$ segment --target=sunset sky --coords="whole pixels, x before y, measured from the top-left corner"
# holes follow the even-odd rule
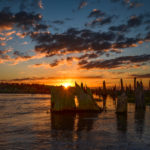
[[[120,78],[125,79],[125,84],[133,83],[133,78],[136,77],[144,82],[144,86],[148,86],[148,82],[150,78],[150,0],[67,0],[0,0],[0,81],[5,82],[15,82],[36,83],[54,85],[59,85],[67,83],[73,85],[75,81],[80,82],[82,81],[91,87],[95,87],[101,85],[103,80],[106,80],[107,85],[110,86],[118,83]]]

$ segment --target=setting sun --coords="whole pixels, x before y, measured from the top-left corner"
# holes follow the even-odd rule
[[[64,83],[62,84],[65,88],[69,88],[67,87],[71,86],[71,83]]]

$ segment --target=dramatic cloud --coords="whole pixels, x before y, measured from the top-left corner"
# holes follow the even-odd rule
[[[5,8],[1,11],[0,12],[0,31],[5,30],[9,30],[16,27],[20,28],[24,30],[28,30],[34,26],[34,25],[39,24],[40,20],[41,22],[42,16],[40,14],[36,14],[30,13],[23,11],[19,12],[15,14],[14,14],[9,11],[9,9]]]
[[[86,55],[83,57],[87,57],[90,59],[93,57],[97,58],[104,54],[108,55],[109,56],[108,52],[115,53],[117,54],[122,52],[124,48],[135,47],[139,44],[141,44],[147,39],[148,41],[149,35],[146,36],[145,39],[134,37],[136,38],[128,38],[126,37],[122,34],[114,34],[116,33],[110,31],[106,32],[95,32],[91,30],[86,29],[80,30],[75,29],[77,28],[70,28],[65,32],[61,34],[52,34],[48,32],[32,32],[31,31],[30,36],[33,40],[37,42],[37,46],[36,44],[35,49],[36,52],[45,54],[46,57],[51,57],[57,55],[62,55],[76,52],[81,54],[83,53]],[[67,58],[69,62],[70,60],[74,58]]]
[[[143,63],[148,62],[150,61],[150,55],[139,55],[135,56],[125,56],[112,59],[106,60],[101,61],[101,60],[94,61],[82,63],[80,62],[79,64],[81,68],[90,69],[94,68],[105,69],[110,69],[117,68],[121,67],[125,65],[132,65],[136,64],[137,66],[137,63],[140,67],[139,63]]]
[[[0,41],[0,46],[4,46],[8,45],[6,41],[17,36],[26,40],[26,36],[30,37],[35,45],[34,51],[26,53],[24,52],[14,50],[15,51],[11,53],[11,57],[5,53],[4,55],[0,50],[0,57],[4,59],[18,60],[29,60],[35,58],[33,53],[37,54],[42,54],[48,59],[52,59],[49,57],[55,56],[56,60],[55,59],[53,63],[45,64],[50,67],[54,67],[60,64],[62,60],[62,57],[68,61],[75,59],[79,62],[79,67],[88,69],[95,68],[109,68],[107,69],[116,68],[131,63],[135,64],[142,63],[149,61],[149,55],[133,56],[128,56],[120,57],[108,60],[98,60],[102,55],[111,57],[113,53],[118,54],[122,53],[125,48],[135,47],[144,42],[150,40],[150,33],[141,33],[137,35],[131,32],[138,27],[144,26],[144,23],[149,26],[149,14],[146,15],[142,14],[129,16],[125,23],[119,23],[120,19],[117,23],[115,19],[116,15],[104,13],[108,11],[102,8],[105,12],[98,9],[94,9],[89,13],[88,18],[90,22],[86,24],[84,29],[82,25],[81,28],[68,28],[68,26],[63,23],[71,18],[56,20],[55,21],[54,17],[52,21],[43,21],[42,15],[33,11],[26,7],[30,4],[35,5],[31,7],[38,7],[43,9],[42,0],[28,1],[30,0],[24,1],[21,0],[19,4],[21,11],[17,12],[11,12],[9,8],[5,8],[0,11]],[[123,3],[129,7],[137,7],[140,5],[137,1],[124,0]],[[52,24],[53,27],[62,27],[61,30],[57,30],[49,29],[50,25],[47,24],[48,22]],[[79,6],[78,9],[84,8],[87,4],[87,1],[82,1]],[[42,66],[40,63],[33,65],[37,67]],[[121,2],[121,0],[110,0],[113,2]],[[21,45],[25,47],[28,43],[23,43],[26,45]],[[3,30],[6,33],[2,33]],[[97,59],[94,61],[91,59]],[[73,55],[75,53],[78,55]],[[92,28],[85,28],[90,27]],[[147,29],[148,32],[148,26]]]
[[[110,32],[104,32],[100,33],[94,32],[90,30],[78,30],[74,28],[72,28],[61,34],[55,34],[53,35],[49,33],[31,33],[31,38],[39,44],[35,46],[35,51],[43,53],[46,53],[47,55],[56,54],[60,53],[59,54],[71,52],[94,51],[93,50],[98,52],[96,53],[100,53],[106,49],[111,48],[112,43],[108,43],[115,40],[116,36],[114,33]]]

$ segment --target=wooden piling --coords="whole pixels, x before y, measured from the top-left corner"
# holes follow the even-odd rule
[[[141,80],[140,84],[137,80],[137,86],[135,91],[135,95],[136,109],[145,109],[145,102],[144,95],[143,84]]]
[[[101,110],[94,100],[93,101],[92,93],[90,89],[86,87],[86,89],[85,88],[82,84],[81,88],[76,82],[75,84],[75,94],[77,97],[78,103],[78,107],[76,107],[76,111],[93,111],[93,112],[95,111],[100,112]],[[83,90],[84,88],[85,90]]]
[[[56,87],[52,89],[51,94],[51,111],[55,112],[66,111],[74,111],[76,106],[75,107],[74,94],[71,90],[72,89],[64,89],[64,87]]]
[[[120,78],[121,86],[121,95],[118,97],[117,102],[116,113],[126,113],[127,111],[127,98],[126,94],[124,90],[123,84],[123,80],[121,79]]]

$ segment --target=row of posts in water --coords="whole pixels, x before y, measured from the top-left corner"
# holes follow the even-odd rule
[[[106,100],[108,93],[115,101],[117,97],[117,101],[116,112],[119,113],[126,113],[127,111],[127,104],[128,100],[127,93],[131,93],[131,91],[134,93],[133,96],[133,97],[135,101],[136,110],[137,109],[145,109],[145,104],[144,93],[144,89],[142,81],[140,81],[140,82],[135,79],[137,78],[134,78],[134,87],[133,92],[131,88],[131,85],[125,89],[123,83],[123,79],[120,79],[120,83],[121,87],[119,93],[117,90],[115,85],[112,90],[107,90],[106,86],[106,82],[104,80],[103,83],[103,88],[101,90],[95,91],[97,95],[98,94],[101,95],[103,100],[103,108],[105,111],[106,107]],[[150,89],[150,80],[149,82],[149,91]]]

